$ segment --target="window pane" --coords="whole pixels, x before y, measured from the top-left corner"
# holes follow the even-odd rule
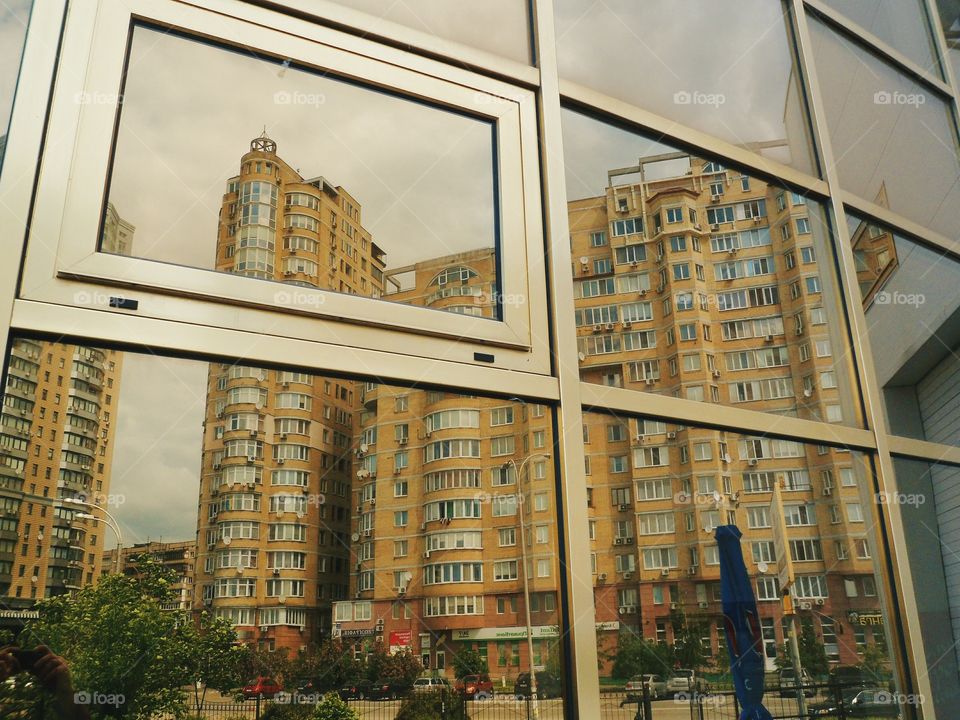
[[[789,37],[790,20],[781,3],[765,0],[738,2],[734,11],[724,4],[668,0],[646,0],[640,3],[629,0],[595,3],[584,0],[556,0],[558,59],[561,77],[613,96],[812,174],[816,172],[810,149],[809,124]],[[648,69],[637,74],[635,68]]]
[[[958,160],[954,128],[948,107],[934,95],[867,52],[838,35],[819,22],[810,22],[815,59],[840,180],[843,187],[867,200],[888,208],[934,230],[952,237],[960,220],[960,164]]]
[[[938,0],[937,5],[940,16],[940,24],[944,31],[949,55],[948,60],[951,64],[954,78],[960,78],[960,6],[950,0]]]
[[[322,305],[322,296],[309,294],[312,287],[490,317],[497,316],[496,222],[492,123],[293,66],[289,67],[139,26],[134,30],[101,250],[302,286],[304,291],[278,293],[278,304]],[[222,77],[244,77],[244,82],[225,90]]]
[[[0,168],[2,166],[7,137],[7,128],[19,71],[21,55],[31,8],[32,0],[13,0],[0,7]]]
[[[877,659],[875,683],[885,687],[892,665],[886,639],[895,631],[881,601],[885,565],[873,519],[876,507],[870,459],[859,453],[797,442],[588,412],[586,451],[594,471],[587,477],[590,499],[587,510],[594,531],[589,541],[595,558],[594,587],[601,681],[614,686],[643,673],[679,678],[678,667],[708,676],[712,689],[730,682],[720,600],[720,567],[713,527],[733,523],[742,531],[742,551],[757,603],[763,633],[766,670],[773,674],[784,651],[783,613],[778,576],[790,558],[796,580],[790,590],[802,626],[809,625],[820,651],[803,651],[811,676],[825,676],[829,667],[859,665],[867,654]],[[623,453],[633,456],[631,478],[606,472],[606,457]],[[629,424],[630,439],[612,441],[605,429],[613,422]],[[691,461],[691,448],[706,442],[715,449],[711,459]],[[764,696],[775,716],[790,717],[789,700],[780,712],[775,692]],[[862,507],[863,518],[851,520],[844,510],[847,505]],[[774,505],[774,485],[780,484],[780,504]],[[616,702],[603,717],[616,718]],[[784,535],[777,528],[779,515],[785,519]]]
[[[528,64],[531,60],[528,4],[522,0],[493,0],[482,3],[451,4],[445,0],[406,0],[402,2],[385,3],[381,0],[335,0],[340,4],[368,13],[382,20],[403,25],[422,32],[435,35]],[[364,25],[366,31],[375,36],[378,31],[378,23],[374,21]]]
[[[927,22],[924,4],[921,0],[825,0],[826,4],[840,12],[884,42],[913,60],[924,69],[937,76],[941,74],[935,58],[935,53]]]
[[[957,321],[960,316],[960,301],[956,289],[960,284],[960,265],[955,258],[894,234],[890,229],[847,215],[879,384],[882,389],[890,430],[896,434],[954,445],[960,444],[960,328]]]
[[[165,556],[177,574],[178,603],[183,610],[208,610],[231,621],[241,642],[291,651],[335,637],[361,659],[380,642],[391,651],[405,651],[452,682],[455,655],[472,649],[480,655],[490,676],[514,683],[533,664],[541,673],[541,718],[562,718],[560,582],[557,482],[550,454],[555,453],[552,409],[522,402],[328,377],[316,371],[256,367],[243,362],[206,362],[20,338],[13,341],[0,420],[0,594],[7,608],[27,609],[36,599],[85,587],[113,568],[115,540],[95,503],[116,517],[124,538],[122,562],[132,563],[141,551]],[[87,510],[102,521],[96,524],[76,511]],[[528,610],[532,644],[527,643]]]
[[[960,476],[960,468],[946,464],[894,458],[897,492],[884,497],[884,501],[897,505],[901,515],[914,587],[904,590],[916,597],[925,655],[930,668],[930,681],[932,685],[932,711],[949,713],[960,699],[955,680],[960,662],[960,595],[954,590],[960,571],[953,549],[957,547],[957,530],[960,511],[956,502],[956,489]]]
[[[832,240],[825,209],[817,203],[756,178],[742,184],[742,172],[568,111],[563,115],[569,217],[574,264],[576,323],[583,381],[792,416],[848,424],[859,424],[839,289],[834,272]],[[610,245],[594,248],[589,238],[600,230],[610,235]],[[612,259],[605,272],[597,273],[595,258]]]

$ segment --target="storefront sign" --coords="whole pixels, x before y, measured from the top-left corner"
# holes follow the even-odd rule
[[[883,625],[884,623],[882,614],[878,612],[863,612],[851,611],[848,615],[848,619],[851,624],[864,626],[869,625]]]
[[[408,630],[404,630],[400,631],[391,631],[389,634],[389,643],[391,647],[398,646],[410,646],[412,642],[412,631]]]
[[[452,630],[452,638],[455,641],[498,640],[521,640],[527,638],[527,631],[525,627],[506,627],[504,628],[483,628],[460,630]],[[532,638],[547,638],[560,636],[559,625],[549,626],[532,626]]]
[[[340,636],[344,638],[348,638],[369,637],[374,636],[377,632],[376,628],[352,628],[348,629],[342,629],[340,632]]]

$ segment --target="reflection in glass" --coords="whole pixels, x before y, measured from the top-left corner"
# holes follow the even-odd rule
[[[891,431],[897,434],[953,445],[960,445],[960,302],[956,289],[960,284],[960,264],[955,257],[932,249],[893,233],[887,228],[847,215],[879,385],[882,389]]]
[[[926,17],[926,11],[922,0],[825,0],[826,4],[837,10],[861,27],[917,63],[920,67],[939,78],[941,74],[937,61]]]
[[[960,222],[960,163],[958,159],[955,129],[948,107],[943,101],[877,58],[843,38],[819,22],[810,22],[815,60],[840,181],[844,188],[877,205],[888,208],[940,233],[953,237]]]
[[[496,54],[526,64],[531,62],[528,4],[525,0],[491,0],[481,3],[450,3],[445,0],[408,0],[386,3],[381,0],[335,0],[340,4],[368,13],[381,20],[395,23]],[[366,33],[377,35],[378,21],[363,24]]]
[[[914,592],[933,696],[925,700],[925,713],[929,711],[952,716],[960,705],[960,690],[956,682],[960,660],[960,596],[954,589],[960,576],[960,565],[956,561],[960,512],[955,500],[960,468],[946,464],[901,458],[893,458],[898,493],[895,497],[902,517],[909,563],[914,586],[905,590]]]
[[[7,129],[15,92],[32,0],[13,0],[0,6],[0,167],[2,167],[7,139]]]
[[[790,18],[781,3],[768,0],[750,0],[737,3],[735,13],[723,3],[665,0],[590,2],[586,0],[555,0],[559,70],[561,77],[625,101],[812,174],[816,172],[802,87],[789,39]]]
[[[540,718],[562,717],[559,542],[552,411],[541,405],[323,376],[313,372],[262,368],[239,362],[203,362],[18,338],[12,346],[0,421],[0,594],[6,607],[28,611],[36,600],[82,588],[119,566],[132,572],[141,553],[156,556],[177,572],[179,607],[228,619],[241,642],[294,654],[303,646],[334,640],[360,660],[376,647],[410,653],[430,673],[453,681],[457,657],[468,652],[501,692],[510,695],[532,664],[542,673]]]
[[[951,0],[938,0],[937,5],[940,17],[940,24],[945,36],[948,53],[948,60],[951,64],[955,82],[960,76],[960,5]]]
[[[492,124],[336,79],[137,26],[134,31],[101,251],[126,254],[130,251],[110,233],[116,227],[136,230],[135,256],[299,285],[494,317],[497,277]],[[477,281],[421,276],[432,268],[435,276],[466,262]],[[468,285],[464,303],[437,303],[432,293]],[[244,77],[244,82],[225,91],[222,77]]]
[[[581,378],[589,382],[792,416],[848,424],[858,424],[838,285],[833,270],[833,251],[825,211],[818,203],[705,158],[700,158],[568,111],[563,118]]]
[[[778,575],[787,558],[777,556],[776,545],[788,550],[797,581],[788,589],[811,640],[802,644],[810,675],[822,679],[832,667],[859,665],[869,658],[869,683],[885,686],[892,670],[886,636],[893,630],[881,603],[882,579],[870,466],[865,456],[837,448],[679,425],[657,420],[592,413],[585,416],[584,440],[587,457],[588,509],[602,678],[623,682],[647,672],[668,679],[681,667],[722,685],[731,681],[721,615],[719,557],[712,529],[723,523],[740,527],[747,569],[755,585],[767,670],[774,673],[785,652],[784,616]],[[785,518],[785,542],[775,544],[777,511]],[[781,504],[774,508],[773,487],[780,484]]]

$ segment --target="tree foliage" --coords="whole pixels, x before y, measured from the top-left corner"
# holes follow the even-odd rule
[[[487,662],[479,652],[471,648],[462,648],[456,652],[453,658],[453,666],[454,674],[457,679],[461,679],[469,675],[475,675],[488,672]]]
[[[362,677],[364,670],[363,664],[354,658],[353,650],[338,639],[328,639],[317,645],[311,645],[300,651],[293,660],[290,672],[291,678],[297,687],[302,687],[308,682],[312,684],[314,691],[323,692],[337,689]]]
[[[238,677],[229,675],[229,664],[216,668],[210,667],[199,653],[206,653],[225,662],[232,658],[234,634],[216,622],[203,632],[194,627],[187,612],[165,609],[176,605],[175,575],[155,561],[144,559],[139,562],[137,575],[109,575],[75,593],[42,600],[37,603],[39,618],[28,625],[20,639],[21,645],[45,644],[68,662],[76,691],[124,699],[119,705],[90,706],[92,716],[143,720],[167,713],[180,716],[186,708],[186,695],[182,689],[193,677],[209,677],[218,686],[224,687],[240,682]]]
[[[672,666],[670,648],[628,631],[619,634],[616,651],[607,658],[613,660],[612,674],[616,678],[626,680],[636,675],[650,673],[662,675],[669,674]]]
[[[466,701],[462,694],[449,690],[439,690],[435,691],[415,693],[405,698],[394,720],[459,720],[466,717]]]
[[[410,687],[424,669],[421,663],[412,653],[404,651],[391,654],[384,649],[383,645],[378,643],[367,657],[366,666],[366,678],[373,682],[388,682],[396,684],[402,687]]]
[[[674,641],[673,646],[673,661],[675,667],[694,669],[698,669],[706,665],[709,658],[708,652],[702,642],[702,627],[689,622],[680,603],[676,609],[671,611],[670,620],[673,630]]]

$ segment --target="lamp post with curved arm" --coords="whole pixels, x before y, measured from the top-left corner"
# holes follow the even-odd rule
[[[104,515],[106,519],[106,523],[115,533],[117,540],[114,565],[116,574],[121,573],[121,561],[122,535],[116,518],[108,511],[103,507],[97,504],[75,498],[63,498],[62,502],[70,504],[80,505],[93,510],[100,510]],[[91,513],[78,513],[77,516],[84,519],[100,519]]]
[[[521,560],[523,567],[523,586],[527,643],[529,660],[530,688],[532,703],[532,718],[535,720],[539,719],[538,694],[538,687],[534,665],[532,626],[530,608],[529,575],[528,571],[523,506],[527,502],[524,500],[519,503],[517,508],[520,530]],[[523,472],[530,460],[534,458],[549,459],[550,455],[546,453],[534,453],[523,459],[518,467],[516,461],[511,458],[505,462],[504,466],[512,465],[517,477],[518,489],[521,487]],[[522,499],[522,490],[517,496]]]

